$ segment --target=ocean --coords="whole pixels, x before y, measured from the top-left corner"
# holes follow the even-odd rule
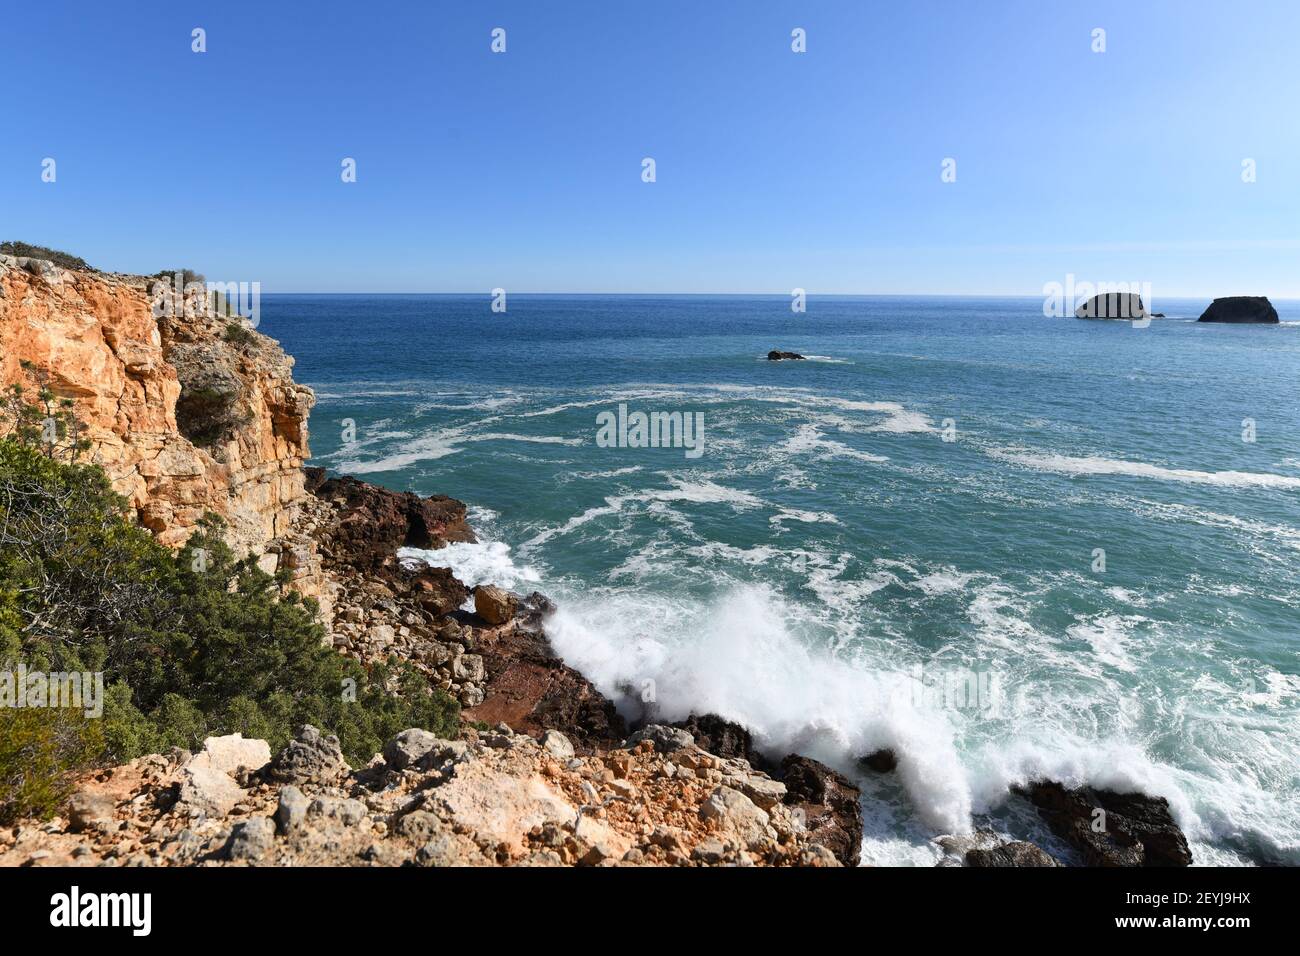
[[[863,785],[865,863],[932,865],[942,856],[934,837],[984,828],[1028,838],[1069,857],[1007,788],[1038,776],[1167,796],[1200,864],[1300,863],[1300,301],[1276,301],[1283,325],[1236,327],[1194,323],[1207,301],[1161,299],[1151,325],[1044,317],[1041,298],[814,297],[796,314],[785,296],[510,296],[503,314],[487,295],[266,295],[259,326],[296,358],[295,376],[319,396],[310,424],[315,463],[391,487],[464,499],[483,542],[407,556],[453,566],[464,580],[545,592],[560,606],[549,631],[557,651],[635,717],[713,712],[747,725],[765,751],[806,753],[851,774]],[[675,447],[638,447],[637,412],[700,426]],[[884,747],[898,753],[898,771],[882,775],[858,767],[858,758]],[[769,349],[799,351],[808,361],[766,361]]]

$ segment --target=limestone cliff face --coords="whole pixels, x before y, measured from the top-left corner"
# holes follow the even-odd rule
[[[140,522],[170,547],[183,544],[204,512],[217,512],[229,522],[229,542],[241,553],[279,551],[274,540],[289,534],[305,491],[302,466],[307,454],[307,419],[315,396],[291,378],[292,361],[273,340],[243,327],[232,333],[227,319],[217,316],[154,317],[147,278],[63,270],[46,261],[0,255],[0,378],[5,385],[24,380],[19,362],[26,360],[48,371],[50,386],[59,397],[71,398],[92,442],[91,458],[105,468],[116,489],[128,499]]]

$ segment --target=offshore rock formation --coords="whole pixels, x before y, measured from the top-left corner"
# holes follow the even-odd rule
[[[24,380],[19,363],[26,360],[47,371],[56,396],[75,400],[75,412],[88,427],[92,460],[102,465],[141,523],[166,545],[182,545],[203,513],[213,511],[228,520],[231,545],[243,553],[262,553],[268,542],[289,530],[296,502],[305,494],[301,466],[307,454],[306,420],[315,396],[291,378],[292,362],[273,341],[243,326],[237,336],[226,332],[231,320],[219,316],[154,317],[147,278],[60,269],[48,261],[0,255],[0,377],[6,385]]]
[[[1240,324],[1279,324],[1279,318],[1275,308],[1267,298],[1262,296],[1234,296],[1216,298],[1200,317],[1198,322],[1210,322]]]
[[[1149,316],[1140,296],[1134,293],[1105,293],[1092,297],[1077,308],[1076,318],[1095,319],[1141,319]]]

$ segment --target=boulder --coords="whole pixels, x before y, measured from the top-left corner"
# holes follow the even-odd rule
[[[804,356],[794,352],[773,350],[768,353],[767,358],[769,361],[792,360],[805,360]]]
[[[244,738],[240,732],[224,736],[209,737],[204,740],[203,749],[188,762],[187,766],[207,768],[225,773],[233,778],[241,768],[254,773],[271,762],[270,746],[265,740]]]
[[[555,729],[548,729],[542,736],[540,742],[542,747],[553,756],[561,760],[567,760],[575,757],[575,750],[572,744],[565,735]]]
[[[718,786],[700,807],[699,815],[702,820],[712,821],[721,832],[735,836],[744,846],[750,847],[775,837],[768,814],[741,792],[726,786]]]
[[[202,765],[186,767],[182,770],[178,802],[185,807],[213,817],[225,816],[244,798],[245,792],[228,774]]]
[[[266,770],[266,775],[275,782],[298,784],[335,785],[348,776],[350,769],[343,757],[338,738],[332,735],[324,736],[312,725],[303,725],[295,737],[275,757]]]
[[[1093,296],[1076,309],[1076,317],[1087,319],[1119,319],[1124,320],[1141,319],[1149,317],[1140,295],[1134,293],[1112,292]]]
[[[783,783],[774,780],[760,773],[754,773],[746,776],[737,782],[737,787],[757,805],[764,810],[769,810],[783,801],[787,794],[787,788]]]
[[[1216,298],[1199,318],[1197,322],[1209,322],[1243,324],[1276,324],[1280,322],[1276,310],[1267,297],[1259,296],[1234,296]]]
[[[72,832],[106,828],[115,822],[115,804],[111,797],[101,792],[82,790],[73,794],[69,800],[67,808],[69,828]]]
[[[366,806],[356,799],[327,796],[318,796],[309,803],[306,815],[339,822],[346,826],[354,826],[366,817]]]
[[[480,585],[473,590],[475,613],[490,625],[502,625],[513,618],[517,607],[517,601],[514,595],[494,585]]]
[[[797,864],[802,867],[832,868],[844,866],[833,852],[823,845],[813,843],[801,849]]]
[[[1122,793],[1085,787],[1069,789],[1054,781],[1038,781],[1015,791],[1031,802],[1052,831],[1082,852],[1085,864],[1091,866],[1188,866],[1192,861],[1192,855],[1184,835],[1175,822],[1165,799],[1137,793]]]
[[[383,755],[390,768],[399,771],[414,767],[426,768],[465,754],[466,748],[465,742],[445,740],[423,729],[411,728],[400,733],[385,745]]]
[[[309,804],[308,799],[296,785],[286,785],[280,790],[275,819],[278,832],[287,835],[302,825],[305,820]]]
[[[863,832],[859,789],[845,777],[820,762],[792,753],[781,762],[777,775],[788,790],[782,803],[801,812],[812,841],[827,847],[844,866],[858,866]]]
[[[452,671],[454,680],[462,682],[481,683],[486,677],[485,665],[481,656],[474,654],[464,654],[455,658],[452,663]]]
[[[421,609],[436,617],[441,617],[459,609],[470,596],[470,589],[456,578],[449,567],[433,567],[421,564],[399,576],[392,576],[388,579],[402,590],[419,605]]]
[[[656,751],[660,753],[670,753],[693,746],[695,741],[692,735],[687,731],[674,727],[655,724],[651,724],[637,731],[628,738],[628,744],[633,746],[647,739],[653,743]]]
[[[222,853],[228,859],[234,861],[242,860],[252,862],[260,861],[274,846],[274,827],[270,819],[265,817],[255,817],[235,825]]]

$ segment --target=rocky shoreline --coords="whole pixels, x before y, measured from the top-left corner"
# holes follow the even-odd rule
[[[309,726],[275,756],[265,742],[232,736],[209,738],[198,751],[152,755],[86,777],[61,815],[0,831],[0,865],[858,865],[863,831],[860,789],[849,777],[807,756],[762,754],[747,729],[714,714],[695,715],[673,726],[626,720],[614,702],[555,654],[545,633],[552,603],[542,594],[516,595],[491,585],[468,588],[450,570],[399,560],[400,547],[435,549],[476,540],[462,501],[395,491],[307,466],[307,418],[315,396],[291,379],[292,362],[270,338],[219,317],[154,318],[144,278],[59,269],[47,261],[0,256],[0,367],[9,380],[22,360],[47,368],[57,394],[75,400],[98,459],[141,523],[166,545],[182,545],[204,511],[227,518],[235,547],[317,604],[332,647],[366,665],[405,661],[462,705],[462,740],[441,740],[419,727],[402,732],[362,769],[345,765],[336,740]],[[1088,865],[1187,865],[1192,856],[1163,799],[1035,782],[1019,793]],[[937,840],[955,863],[976,866],[1054,866],[1059,862],[1034,844],[979,834]],[[863,772],[889,773],[907,754],[864,754]]]

